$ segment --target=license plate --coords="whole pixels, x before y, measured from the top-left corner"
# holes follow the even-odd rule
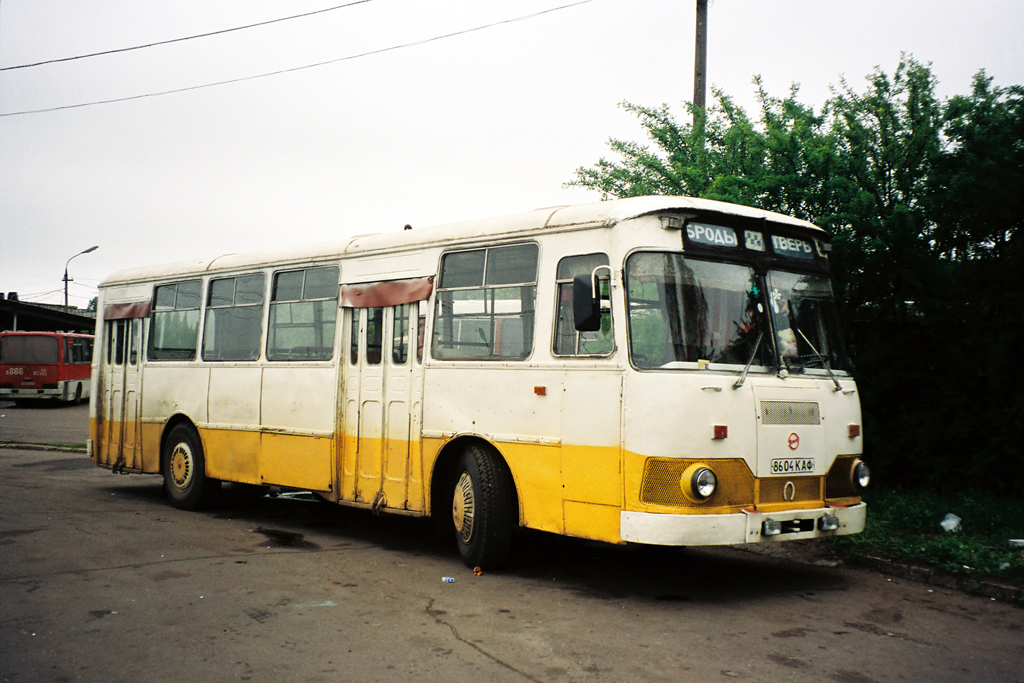
[[[815,468],[815,460],[804,458],[784,458],[771,460],[771,473],[780,475],[789,474],[810,474],[814,472]]]

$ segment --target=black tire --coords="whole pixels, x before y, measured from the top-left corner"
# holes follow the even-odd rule
[[[497,568],[508,562],[511,552],[512,533],[517,517],[512,479],[506,465],[496,453],[480,445],[472,444],[465,449],[458,460],[452,480],[452,515],[456,540],[462,560],[468,567]]]
[[[180,424],[171,430],[165,443],[162,454],[162,471],[164,479],[164,489],[173,505],[179,509],[190,510],[201,510],[210,506],[219,490],[220,481],[208,478],[205,472],[205,460],[201,442],[198,435],[190,425]]]
[[[76,388],[75,395],[72,404],[73,406],[77,406],[81,404],[83,391],[82,385],[79,383]]]

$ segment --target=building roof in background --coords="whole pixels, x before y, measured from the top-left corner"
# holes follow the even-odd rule
[[[92,333],[95,329],[95,313],[73,308],[68,310],[61,306],[50,306],[18,301],[7,298],[0,298],[0,331],[63,331]]]

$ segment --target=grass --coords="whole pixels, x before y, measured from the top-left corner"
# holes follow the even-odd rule
[[[1009,539],[1024,539],[1024,500],[1001,498],[986,492],[968,492],[952,495],[940,495],[930,491],[872,490],[863,497],[868,504],[867,526],[862,534],[835,538],[832,545],[839,553],[855,560],[867,556],[875,556],[937,567],[949,573],[1024,582],[1024,549],[1010,547]],[[939,525],[950,512],[961,519],[958,529],[947,532]]]

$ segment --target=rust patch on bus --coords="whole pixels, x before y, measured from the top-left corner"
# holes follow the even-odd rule
[[[151,311],[151,302],[145,302],[110,304],[104,306],[104,312],[103,316],[104,320],[116,320],[142,318],[148,317]]]
[[[343,285],[341,289],[341,305],[345,307],[359,308],[386,307],[415,302],[428,299],[433,289],[433,277],[373,283],[362,285]]]

